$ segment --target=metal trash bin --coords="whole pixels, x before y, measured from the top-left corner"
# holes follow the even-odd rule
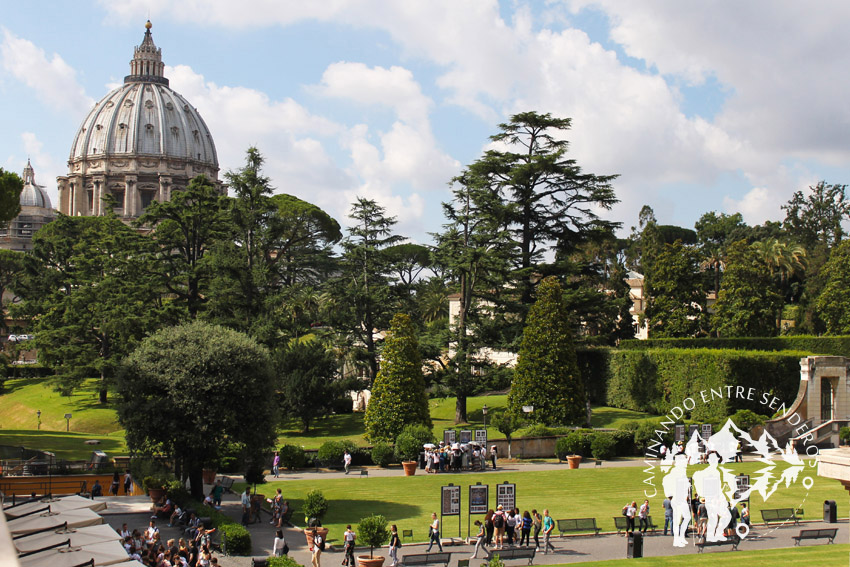
[[[827,523],[837,523],[837,512],[836,501],[832,500],[824,500],[823,521]]]
[[[108,464],[108,458],[106,453],[100,450],[96,450],[92,452],[91,461],[88,467],[92,470],[99,471],[100,469]]]
[[[635,532],[627,536],[627,558],[643,558],[643,534],[639,532]]]

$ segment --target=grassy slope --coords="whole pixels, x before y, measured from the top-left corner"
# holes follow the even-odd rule
[[[724,555],[720,559],[713,552],[700,555],[693,554],[671,557],[647,557],[640,559],[629,559],[580,563],[581,567],[631,567],[649,565],[656,567],[689,567],[711,565],[720,561],[727,565],[745,565],[749,567],[775,567],[781,565],[793,565],[793,567],[815,567],[847,565],[850,545],[843,544],[839,545],[826,545],[753,551],[739,551],[731,555]],[[571,562],[571,566],[578,565]]]
[[[595,517],[599,526],[606,531],[613,530],[615,518],[627,501],[643,499],[646,475],[639,467],[598,468],[588,468],[496,474],[482,473],[403,476],[367,478],[338,477],[320,481],[310,480],[290,480],[274,482],[258,487],[258,491],[269,495],[279,488],[294,507],[296,524],[304,521],[298,512],[308,491],[319,487],[330,502],[330,508],[323,524],[331,529],[330,538],[340,538],[345,526],[373,513],[384,515],[401,529],[413,529],[416,541],[426,540],[430,513],[439,510],[440,487],[451,482],[461,486],[461,510],[467,509],[468,485],[479,482],[491,484],[491,506],[495,500],[495,484],[508,481],[517,483],[517,505],[524,510],[549,508],[555,518]],[[755,521],[762,519],[758,511],[763,508],[804,507],[804,518],[821,518],[823,500],[830,499],[846,503],[845,491],[839,482],[814,476],[813,469],[809,469],[789,489],[781,488],[765,504],[758,495],[752,498],[752,516]],[[746,462],[730,468],[735,471],[753,474],[763,465],[753,462]],[[446,537],[457,535],[458,518],[445,518]],[[660,497],[650,498],[651,514],[656,518],[663,518]],[[802,487],[802,478],[807,475],[814,477],[814,484],[808,495]],[[464,514],[461,518],[462,535],[466,535],[467,518]],[[657,484],[661,481],[657,475],[653,481]],[[845,508],[840,515],[846,516]]]

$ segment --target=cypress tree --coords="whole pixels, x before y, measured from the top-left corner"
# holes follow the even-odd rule
[[[537,300],[530,310],[523,333],[513,380],[508,399],[509,411],[522,416],[522,406],[534,406],[529,417],[532,421],[549,425],[581,424],[585,422],[585,390],[579,371],[569,321],[569,314],[560,284],[555,277],[548,277],[541,282],[537,291]]]
[[[415,329],[408,315],[399,313],[393,317],[383,350],[380,369],[374,381],[370,399],[364,417],[367,438],[371,441],[384,440],[393,440],[407,424],[423,424],[430,428],[431,424],[420,353]]]

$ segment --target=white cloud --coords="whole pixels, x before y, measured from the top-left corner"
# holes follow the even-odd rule
[[[57,53],[50,57],[40,48],[30,41],[19,37],[4,28],[0,28],[2,32],[2,43],[0,43],[0,60],[4,69],[17,79],[35,91],[37,97],[55,110],[66,110],[83,115],[94,105],[94,100],[87,96],[83,88],[76,80],[76,72]]]

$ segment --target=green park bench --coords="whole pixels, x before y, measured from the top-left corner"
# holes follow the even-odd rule
[[[733,550],[737,550],[741,539],[736,535],[729,537],[722,541],[709,541],[704,538],[700,538],[695,544],[698,550],[698,553],[702,553],[705,547],[718,547],[727,545],[731,545]]]
[[[781,523],[792,521],[795,525],[799,525],[799,519],[794,509],[792,508],[779,508],[777,509],[763,509],[760,511],[764,524],[767,526],[770,522]]]
[[[598,535],[601,529],[597,526],[595,518],[581,518],[577,519],[558,519],[557,522],[558,531],[562,537],[565,533],[576,532],[593,532],[593,535]]]
[[[492,559],[498,556],[501,561],[525,559],[528,561],[528,565],[532,565],[536,550],[532,547],[527,547],[523,548],[513,548],[494,550],[490,550],[486,558],[487,563],[482,564],[487,566]]]
[[[411,554],[402,556],[401,565],[407,567],[423,565],[442,564],[446,567],[450,564],[452,553],[444,552],[437,553]]]
[[[829,539],[828,544],[832,544],[837,534],[837,528],[829,528],[827,529],[804,529],[800,531],[799,535],[791,538],[795,540],[795,546],[798,546],[802,540],[809,539]]]

